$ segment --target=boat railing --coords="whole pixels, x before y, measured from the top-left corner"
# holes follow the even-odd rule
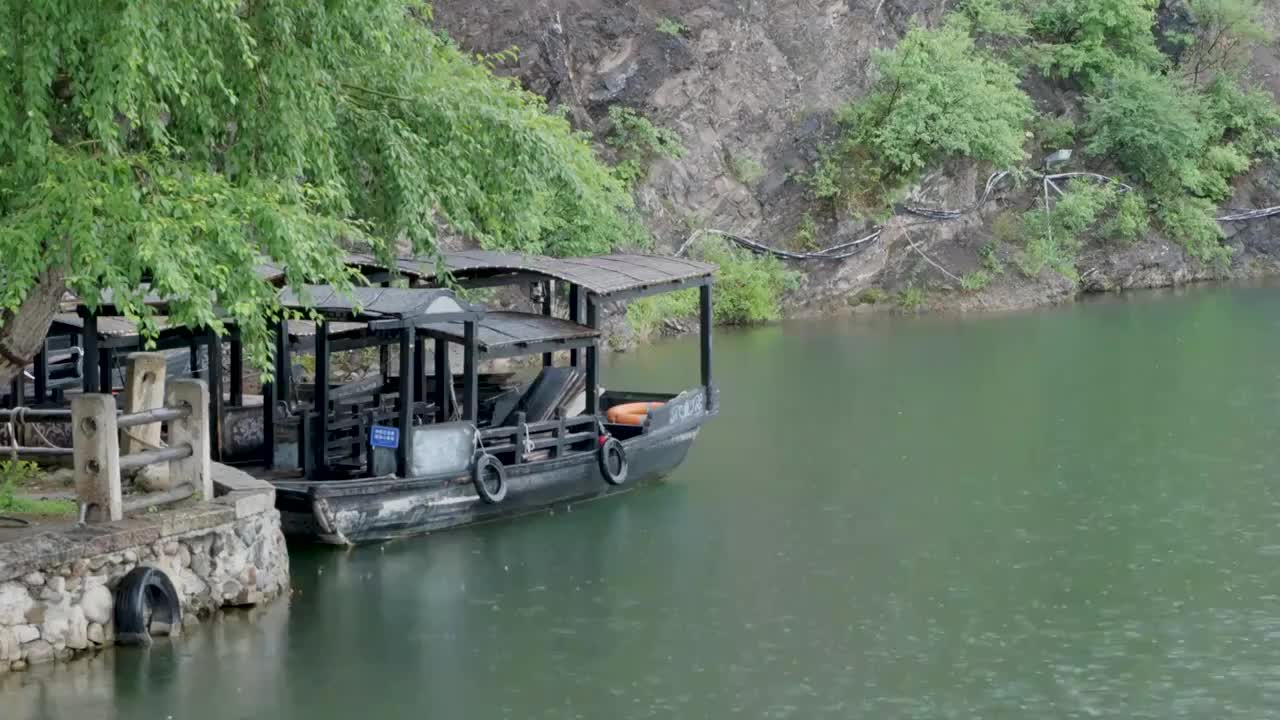
[[[525,422],[525,413],[517,413],[515,425],[485,429],[480,432],[480,440],[485,451],[494,455],[512,453],[515,465],[529,461],[537,453],[545,451],[553,458],[560,458],[586,441],[597,441],[597,418],[590,415],[529,423]]]

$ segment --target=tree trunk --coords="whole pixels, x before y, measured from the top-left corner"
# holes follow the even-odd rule
[[[0,387],[6,387],[38,353],[46,336],[53,317],[58,311],[66,289],[63,270],[52,268],[40,274],[35,285],[16,312],[0,311]]]

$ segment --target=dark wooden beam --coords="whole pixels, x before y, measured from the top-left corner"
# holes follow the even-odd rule
[[[414,387],[414,402],[420,402],[425,400],[426,354],[426,337],[415,334],[414,342],[413,365]]]
[[[238,327],[232,327],[230,331],[230,404],[234,407],[243,407],[244,385],[244,370],[243,366],[244,354],[243,342]]]
[[[314,459],[313,466],[318,473],[327,474],[327,439],[329,419],[329,386],[330,352],[328,336],[328,323],[317,324],[315,340],[315,360],[314,397],[313,410],[316,415],[315,426],[316,430],[313,436],[309,438]]]
[[[713,398],[712,387],[712,340],[713,324],[712,287],[704,284],[700,289],[700,338],[701,382],[705,389],[706,404],[708,410],[712,409]]]
[[[290,396],[290,385],[292,369],[290,359],[289,327],[287,319],[281,319],[277,326],[275,342],[275,369],[274,376],[275,398],[277,402],[287,403]]]
[[[407,327],[402,330],[399,345],[399,414],[398,421],[400,432],[399,446],[396,454],[397,474],[400,478],[408,477],[412,448],[412,433],[414,385],[414,360],[415,332],[413,327]]]
[[[210,329],[206,334],[206,346],[208,357],[207,365],[208,369],[207,378],[210,402],[208,423],[213,454],[216,459],[221,459],[221,421],[223,414],[224,399],[223,395],[222,348],[220,337]]]
[[[581,293],[580,286],[576,284],[571,284],[569,290],[569,320],[576,323],[580,323],[582,318]],[[576,349],[570,351],[570,365],[575,368],[579,367],[581,360],[579,351]]]
[[[437,422],[446,422],[452,417],[451,399],[451,393],[453,381],[449,355],[449,342],[437,338],[434,342],[434,370],[436,381],[436,388]]]
[[[552,280],[547,280],[543,285],[542,314],[547,317],[552,317],[553,313],[554,302],[555,282]],[[542,354],[542,361],[543,367],[552,367],[554,360],[553,353],[547,352]]]
[[[598,347],[594,343],[586,348],[586,392],[585,407],[587,415],[595,415],[599,412],[598,394],[599,366]],[[597,298],[589,295],[586,301],[587,325],[593,329],[599,329],[599,320]]]
[[[477,364],[478,345],[476,329],[476,321],[465,321],[464,326],[464,391],[462,420],[469,422],[476,422],[478,413],[478,400],[477,395],[478,387]]]
[[[100,392],[108,394],[112,392],[113,386],[111,373],[112,357],[112,351],[108,349],[99,349],[98,356],[98,362],[99,382]]]
[[[97,365],[99,358],[97,316],[92,313],[84,313],[83,320],[82,347],[83,351],[82,362],[82,388],[85,393],[99,393],[99,381],[100,377]]]
[[[35,401],[37,405],[42,404],[48,399],[48,376],[49,372],[47,343],[42,342],[40,351],[35,358],[35,372],[34,385]]]

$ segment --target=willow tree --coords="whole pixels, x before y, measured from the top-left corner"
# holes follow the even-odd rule
[[[486,246],[563,254],[599,252],[632,236],[628,194],[563,118],[548,113],[542,101],[492,73],[486,60],[467,55],[430,26],[430,8],[419,0],[107,0],[0,0],[0,382],[6,381],[35,354],[64,293],[70,291],[92,305],[109,290],[114,303],[151,333],[158,324],[143,300],[147,291],[168,299],[170,321],[222,330],[226,317],[239,324],[251,359],[264,368],[269,364],[268,322],[280,312],[276,289],[252,271],[267,258],[285,267],[289,284],[354,282],[341,260],[348,249],[431,254],[441,230],[468,236]]]

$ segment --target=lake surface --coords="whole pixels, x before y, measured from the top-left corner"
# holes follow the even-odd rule
[[[990,317],[866,318],[804,322],[717,336],[716,376],[722,387],[723,415],[705,429],[686,465],[666,484],[566,511],[353,551],[295,549],[292,600],[205,623],[187,637],[146,651],[113,650],[90,662],[0,677],[0,715],[5,719],[188,719],[573,718],[1020,718],[1260,718],[1280,716],[1280,289],[1221,288],[1135,296],[1033,313]],[[608,388],[680,387],[696,382],[698,346],[693,338],[610,359],[604,378]]]

